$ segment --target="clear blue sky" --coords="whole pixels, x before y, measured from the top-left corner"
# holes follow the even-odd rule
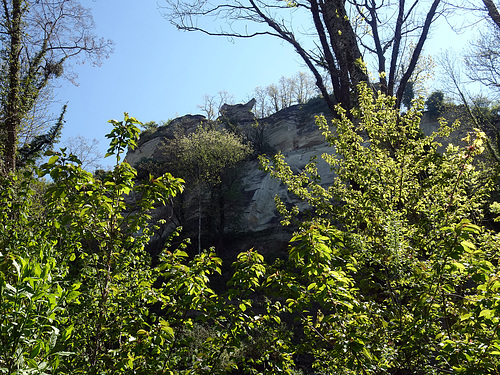
[[[166,120],[189,113],[201,113],[197,107],[205,94],[215,94],[222,89],[232,93],[237,101],[244,101],[255,87],[274,83],[283,75],[292,75],[302,69],[297,56],[291,47],[269,37],[250,40],[236,40],[232,42],[225,38],[214,38],[196,33],[180,32],[161,16],[156,0],[96,0],[81,2],[92,9],[96,26],[96,33],[115,42],[114,53],[99,67],[76,65],[74,69],[78,75],[78,87],[64,81],[61,88],[56,89],[57,99],[62,103],[68,103],[65,126],[61,143],[68,137],[79,135],[89,138],[97,138],[101,144],[101,149],[105,151],[108,143],[104,136],[112,128],[107,122],[110,118],[122,119],[124,111],[144,122]]]
[[[156,0],[83,0],[82,5],[91,8],[96,25],[96,34],[115,41],[115,52],[99,67],[77,65],[73,67],[78,75],[78,87],[64,81],[56,92],[58,100],[62,103],[68,103],[65,126],[61,143],[68,137],[79,135],[89,138],[96,138],[100,141],[103,154],[107,147],[107,141],[104,136],[111,128],[107,121],[112,118],[122,119],[124,111],[144,122],[165,120],[186,114],[200,113],[197,105],[201,103],[204,94],[215,94],[222,89],[232,93],[237,101],[245,101],[254,88],[277,82],[281,76],[291,76],[300,70],[307,71],[292,48],[276,39],[268,37],[230,41],[225,38],[212,37],[197,33],[179,31],[161,16]],[[448,37],[441,39],[430,51],[434,53],[450,41],[451,34],[447,33]]]

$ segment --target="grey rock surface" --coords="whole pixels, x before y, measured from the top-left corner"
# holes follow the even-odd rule
[[[250,100],[250,101],[244,104],[229,105],[227,104],[222,105],[220,111],[221,115],[219,118],[219,120],[228,122],[234,125],[240,124],[246,122],[251,122],[255,121],[255,116],[253,112],[251,112],[256,102],[255,98]]]
[[[325,140],[315,123],[315,115],[322,114],[317,111],[317,106],[312,109],[304,106],[296,105],[282,110],[267,118],[256,120],[251,110],[255,102],[253,99],[249,103],[223,107],[223,116],[211,125],[221,126],[225,124],[249,139],[260,142],[264,152],[270,154],[281,152],[292,170],[299,173],[312,157],[334,152]],[[277,194],[287,203],[301,204],[293,195],[289,193],[284,185],[259,169],[259,162],[254,159],[245,163],[241,168],[241,179],[243,188],[244,208],[239,227],[240,234],[254,238],[260,233],[267,233],[267,237],[281,238],[286,241],[287,232],[279,224],[280,218],[275,207],[274,198]],[[127,159],[134,167],[146,158],[161,162],[161,145],[173,137],[176,132],[189,133],[208,120],[202,115],[186,115],[171,121],[168,125],[158,128],[156,132],[141,140],[137,149],[127,154]],[[323,184],[328,187],[333,181],[334,176],[327,163],[318,158],[318,166]],[[438,129],[438,124],[434,121],[423,122],[423,130],[427,135]],[[456,130],[453,139],[458,140],[463,134],[463,130]]]
[[[224,107],[225,114],[232,119],[230,126],[237,131],[251,139],[255,138],[255,133],[259,132],[261,140],[265,143],[265,147],[268,154],[279,152],[283,153],[287,162],[294,171],[300,171],[313,156],[332,151],[314,122],[316,113],[307,113],[302,107],[298,105],[287,108],[267,118],[256,121],[254,114],[250,111],[256,101],[252,100],[249,103]],[[279,223],[280,218],[275,207],[274,198],[277,194],[287,202],[299,203],[288,192],[285,186],[259,169],[259,162],[254,159],[245,163],[242,167],[242,173],[241,177],[245,200],[243,214],[240,220],[240,230],[244,233],[254,234],[272,229],[274,236],[280,237],[275,228],[280,228]],[[200,125],[208,121],[205,117],[198,115],[186,115],[171,121],[168,125],[158,128],[155,133],[147,135],[147,139],[141,139],[135,151],[129,151],[126,158],[129,163],[135,167],[143,160],[150,159],[161,162],[161,146],[180,131],[187,134],[195,130]],[[329,184],[334,180],[327,164],[320,161],[319,166],[323,179],[323,184]],[[226,118],[219,118],[218,124],[223,124]]]

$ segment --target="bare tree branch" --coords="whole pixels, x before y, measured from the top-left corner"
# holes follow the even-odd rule
[[[428,35],[431,25],[434,20],[436,13],[440,0],[434,0],[425,20],[422,32],[419,39],[414,51],[408,67],[406,71],[401,80],[397,93],[396,92],[397,107],[401,106],[401,102],[403,95],[404,89],[406,84],[410,78],[415,68],[422,51],[423,47]]]
[[[492,0],[482,0],[488,12],[488,14],[497,27],[500,28],[500,14],[497,8],[493,2]]]
[[[222,0],[213,3],[209,0],[165,0],[164,14],[170,22],[180,29],[190,31],[197,31],[210,35],[244,38],[267,35],[279,38],[292,45],[314,76],[319,89],[333,112],[334,103],[326,89],[320,70],[326,69],[331,79],[335,101],[348,109],[352,106],[352,92],[360,81],[368,81],[367,61],[371,64],[374,60],[379,74],[379,89],[386,94],[392,94],[396,86],[400,104],[404,88],[414,68],[414,64],[409,64],[407,74],[396,75],[402,67],[401,56],[404,51],[403,46],[414,40],[417,46],[414,53],[417,60],[428,34],[431,25],[435,18],[440,1],[436,1],[429,7],[424,1],[412,0],[408,9],[405,0],[401,0],[395,3],[382,0],[291,0],[287,2],[275,2],[268,0]],[[300,12],[298,19],[309,21],[313,31],[300,34],[293,30],[294,11]],[[398,76],[406,78],[397,85],[396,80]],[[361,48],[371,56],[363,56]],[[389,82],[385,76],[388,68]],[[425,22],[419,21],[424,14]],[[320,48],[309,48],[309,44]]]
[[[88,61],[95,65],[100,65],[103,59],[107,57],[112,50],[112,42],[98,37],[94,34],[94,22],[89,10],[81,6],[78,0],[3,0],[0,18],[0,32],[4,37],[1,42],[4,50],[10,52],[8,56],[2,57],[4,66],[8,67],[9,74],[3,74],[0,83],[5,94],[0,97],[2,105],[0,135],[3,139],[4,149],[0,151],[6,166],[6,171],[15,170],[15,161],[18,137],[22,124],[35,123],[24,121],[37,102],[39,96],[50,80],[62,76],[68,60],[76,62]],[[70,78],[71,74],[66,73],[66,77]]]

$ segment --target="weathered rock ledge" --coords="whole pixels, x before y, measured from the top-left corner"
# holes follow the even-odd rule
[[[231,106],[223,105],[218,123],[230,127],[253,140],[259,149],[269,154],[280,151],[293,171],[299,172],[313,156],[333,152],[332,148],[327,144],[315,123],[315,116],[327,111],[321,100],[304,105],[296,105],[282,110],[267,118],[257,120],[251,110],[255,102]],[[280,219],[275,207],[274,198],[278,194],[286,203],[299,203],[286,189],[284,185],[259,169],[259,163],[255,159],[245,163],[241,168],[242,172],[241,177],[244,201],[242,213],[237,231],[233,234],[240,238],[235,250],[244,250],[253,247],[260,251],[271,252],[273,247],[281,247],[290,239],[290,233],[279,225]],[[174,137],[175,132],[182,131],[185,135],[195,130],[198,126],[208,121],[203,115],[187,115],[175,119],[165,126],[160,127],[153,134],[146,134],[142,137],[136,150],[129,151],[126,158],[131,165],[136,166],[143,160],[153,160],[161,164],[162,158],[161,145]],[[328,165],[319,159],[318,165],[324,186],[331,184],[334,177]],[[427,135],[438,129],[437,121],[423,121],[423,130]],[[458,140],[465,134],[466,130],[460,128],[451,139]]]

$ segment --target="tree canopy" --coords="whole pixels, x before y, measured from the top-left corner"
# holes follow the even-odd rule
[[[417,1],[409,3],[404,0],[392,3],[374,1],[309,0],[284,2],[280,3],[254,0],[243,1],[211,2],[194,0],[176,1],[165,0],[165,16],[180,30],[197,31],[216,36],[247,38],[264,35],[280,38],[290,44],[296,51],[314,76],[318,88],[333,112],[335,103],[339,103],[347,109],[352,108],[352,91],[361,82],[369,82],[369,71],[374,68],[376,75],[373,83],[382,93],[396,96],[395,106],[400,107],[405,87],[412,77],[433,23],[445,9],[440,0],[429,2]],[[411,42],[415,44],[409,60],[405,61],[401,58]],[[333,87],[333,101],[323,77],[325,71]],[[296,25],[295,20],[299,20],[300,27]]]
[[[226,223],[225,219],[227,210],[225,201],[228,199],[222,187],[234,183],[233,171],[236,166],[251,155],[253,147],[241,137],[223,128],[217,128],[207,125],[198,127],[195,131],[188,134],[178,133],[173,140],[166,143],[163,152],[167,159],[167,170],[187,181],[189,186],[188,190],[193,189],[197,191],[198,211],[198,251],[201,252],[202,213],[203,197],[207,189],[211,192],[210,199],[218,202],[212,210],[218,211],[218,226],[220,245],[222,240]]]
[[[37,101],[41,92],[51,79],[64,75],[74,80],[73,72],[67,69],[69,61],[86,60],[98,65],[112,50],[112,42],[97,37],[94,33],[94,25],[91,13],[76,0],[38,1],[16,0],[4,0],[2,4],[0,30],[4,36],[1,40],[1,63],[3,67],[0,82],[2,88],[1,103],[1,114],[2,126],[0,130],[2,141],[2,171],[15,171],[18,135],[24,120]]]

